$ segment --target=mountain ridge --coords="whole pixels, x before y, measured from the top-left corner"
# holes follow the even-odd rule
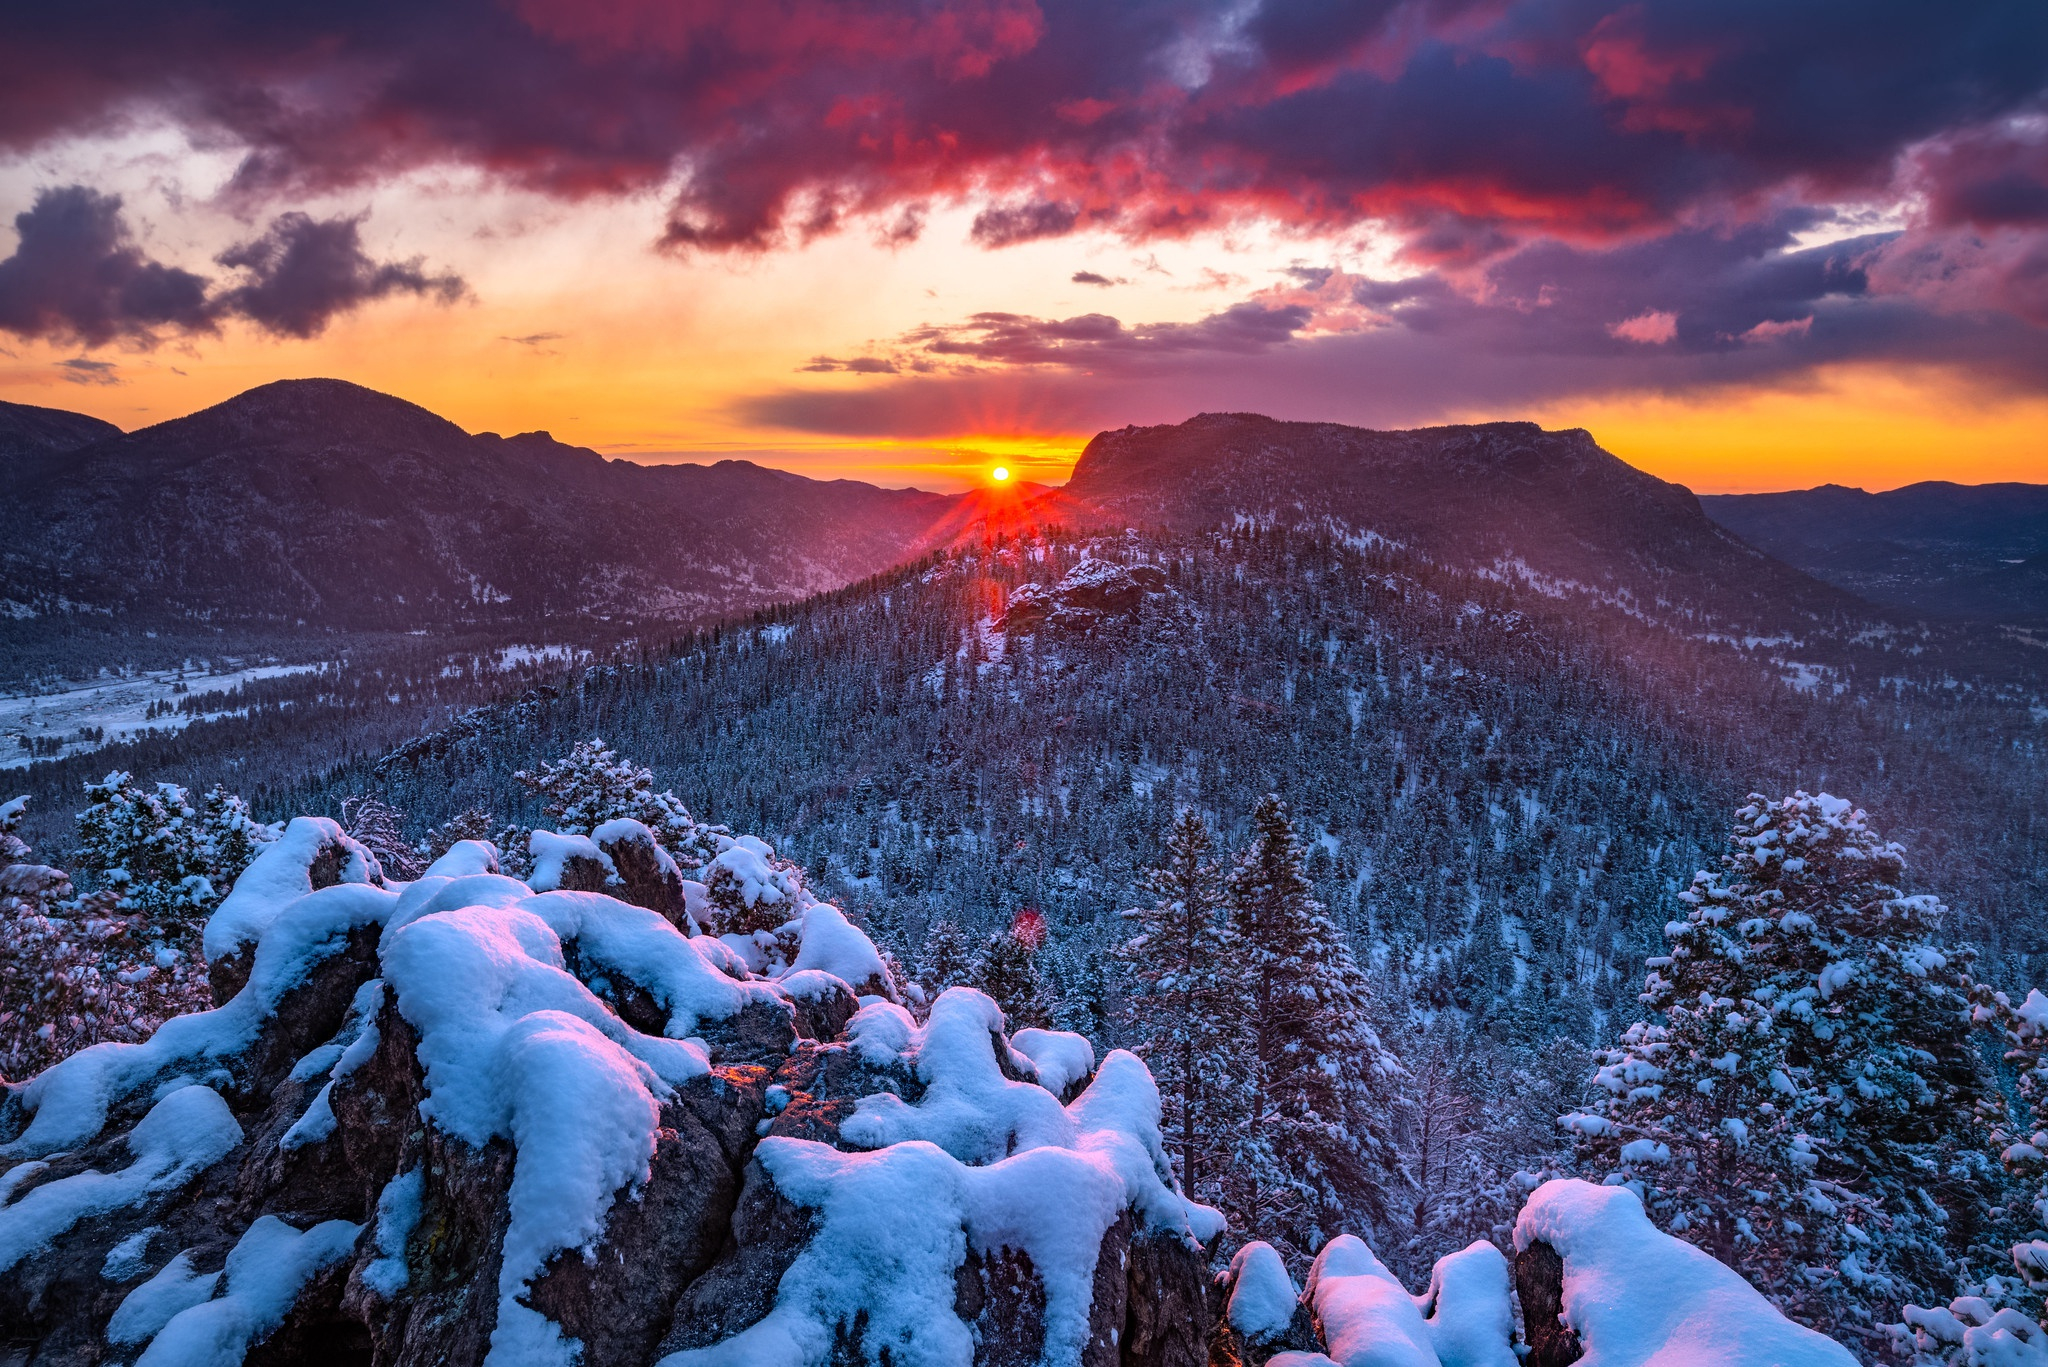
[[[19,496],[0,515],[0,595],[16,618],[91,613],[144,621],[261,621],[287,626],[412,630],[495,623],[508,629],[600,623],[687,626],[850,583],[948,543],[1050,525],[1197,528],[1247,517],[1378,535],[1436,559],[1565,591],[1584,590],[1649,614],[1762,623],[1867,613],[1865,603],[1763,553],[1706,515],[1693,493],[1626,464],[1584,431],[1511,421],[1386,432],[1237,413],[1203,413],[1182,423],[1102,431],[1087,444],[1066,486],[992,489],[952,495],[811,478],[736,458],[707,465],[642,465],[535,433],[470,433],[420,405],[339,379],[274,381],[192,414],[126,433],[88,418],[55,430],[18,480]],[[52,461],[49,444],[90,437]]]

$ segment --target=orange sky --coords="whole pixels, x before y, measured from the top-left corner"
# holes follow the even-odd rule
[[[853,230],[798,248],[753,255],[679,258],[650,250],[662,207],[653,195],[569,209],[457,177],[413,178],[381,191],[363,231],[374,256],[422,257],[465,276],[471,297],[450,307],[411,298],[385,299],[343,316],[312,341],[271,338],[232,321],[216,336],[94,349],[10,339],[0,351],[0,398],[90,412],[129,429],[190,412],[272,379],[321,375],[349,379],[417,402],[472,430],[549,430],[562,439],[639,460],[744,458],[813,475],[936,488],[961,488],[999,460],[1027,479],[1058,481],[1096,426],[1181,420],[1201,408],[1205,394],[1134,396],[1127,412],[1113,387],[1095,398],[1096,423],[1050,420],[1030,405],[992,406],[964,430],[889,439],[779,428],[734,415],[735,396],[782,388],[849,392],[902,383],[901,378],[805,372],[813,356],[865,354],[915,329],[995,309],[1058,319],[1099,309],[1151,323],[1191,323],[1252,295],[1282,288],[1288,266],[1312,260],[1383,273],[1397,271],[1392,244],[1365,231],[1323,240],[1245,229],[1138,248],[1108,235],[1082,235],[989,251],[967,244],[967,210],[937,214],[918,243],[890,249]],[[1923,479],[2048,481],[2048,400],[2002,398],[1940,372],[1905,373],[1866,364],[1771,389],[1726,389],[1681,396],[1585,397],[1422,414],[1416,422],[1529,417],[1551,427],[1582,426],[1631,463],[1704,492],[1797,488],[1832,481],[1879,489]],[[144,246],[171,259],[197,260],[248,225],[203,204],[207,186],[186,158],[176,179],[146,140],[73,149],[78,165],[0,167],[0,199],[22,198],[28,185],[75,174],[121,189],[149,231]],[[110,383],[79,383],[64,362],[81,356],[111,364]],[[1281,400],[1273,416],[1348,419],[1341,406],[1305,411]],[[1119,281],[1112,291],[1074,284],[1068,277],[1085,269]]]

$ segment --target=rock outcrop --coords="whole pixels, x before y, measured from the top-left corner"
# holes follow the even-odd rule
[[[143,1045],[99,1045],[0,1095],[0,1335],[17,1361],[48,1363],[586,1364],[858,1360],[1065,1361],[1195,1367],[1206,1360],[1213,1298],[1206,1248],[1222,1221],[1171,1190],[1149,1074],[1128,1054],[1097,1062],[1080,1037],[1033,1032],[1034,1057],[1012,1047],[992,1001],[955,988],[915,1020],[870,942],[843,915],[796,888],[772,973],[750,972],[693,921],[672,859],[639,830],[559,838],[546,892],[501,875],[489,845],[462,843],[412,885],[387,883],[369,855],[326,822],[301,820],[252,867],[208,932],[221,1005],[171,1022]]]
[[[1275,1250],[1253,1242],[1215,1273],[1223,1217],[1176,1191],[1161,1143],[1159,1092],[1139,1059],[1054,1030],[1016,1033],[981,992],[954,987],[916,1018],[871,941],[754,841],[790,919],[751,938],[703,934],[688,906],[705,885],[684,879],[644,828],[533,839],[539,888],[500,874],[492,846],[463,841],[413,884],[387,883],[370,854],[324,821],[299,819],[253,863],[207,929],[207,944],[232,991],[215,1009],[171,1019],[143,1044],[99,1044],[0,1094],[0,1335],[9,1363],[50,1367],[314,1364],[318,1367],[692,1367],[890,1364],[1141,1367],[1375,1362],[1403,1367],[1517,1367],[1509,1262],[1484,1242],[1438,1261],[1426,1293],[1411,1296],[1357,1237],[1330,1239],[1299,1292]],[[1527,1359],[1544,1367],[1646,1360],[1671,1342],[1704,1367],[1850,1367],[1840,1347],[1785,1321],[1731,1271],[1652,1228],[1627,1190],[1556,1181],[1533,1193],[1516,1231]]]

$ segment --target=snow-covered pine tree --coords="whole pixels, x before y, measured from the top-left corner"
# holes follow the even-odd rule
[[[1338,1229],[1375,1223],[1386,1216],[1384,1194],[1398,1170],[1390,1123],[1391,1101],[1402,1070],[1369,1023],[1367,986],[1337,928],[1314,898],[1303,869],[1304,852],[1284,802],[1269,793],[1253,814],[1253,838],[1227,881],[1230,924],[1241,946],[1246,998],[1254,1034],[1251,1102],[1232,1178],[1240,1228],[1302,1258]]]
[[[1016,914],[1010,927],[991,936],[975,965],[971,984],[989,996],[1003,1009],[1009,1031],[1030,1027],[1049,1028],[1053,1025],[1053,995],[1037,959],[1046,934],[1042,914],[1028,907]]]
[[[388,876],[410,881],[417,878],[422,870],[416,847],[405,840],[403,834],[404,815],[379,797],[368,794],[355,794],[341,800],[342,823],[348,834],[368,849]]]
[[[721,851],[716,835],[731,833],[723,828],[699,825],[671,790],[655,791],[652,771],[614,753],[599,738],[579,743],[565,759],[543,763],[537,771],[517,771],[513,778],[538,796],[554,828],[562,833],[587,835],[606,821],[627,817],[644,823],[684,870],[700,869]]]
[[[1160,863],[1144,877],[1150,904],[1121,912],[1134,931],[1117,952],[1135,983],[1124,1004],[1126,1020],[1137,1036],[1133,1049],[1149,1066],[1161,1092],[1163,1133],[1186,1193],[1202,1200],[1217,1199],[1215,1185],[1233,1136],[1239,1133],[1245,1110],[1251,1041],[1240,947],[1224,918],[1222,881],[1213,839],[1198,812],[1184,809],[1165,835]]]
[[[418,857],[424,865],[430,865],[462,840],[491,840],[496,827],[491,813],[482,807],[469,807],[430,830],[417,848]]]
[[[2041,1295],[2048,1287],[2048,998],[2035,988],[2017,1008],[2002,993],[1994,995],[1990,1013],[2006,1033],[2006,1062],[2013,1067],[2018,1107],[1988,1106],[1988,1131],[2015,1186],[2002,1212],[2009,1261],[1962,1286],[1963,1294],[1944,1307],[1904,1306],[1903,1323],[1889,1326],[1895,1354],[1913,1367],[2017,1367],[2048,1359],[2048,1312]]]
[[[1401,1053],[1407,1080],[1401,1087],[1395,1129],[1405,1190],[1398,1209],[1389,1214],[1389,1265],[1410,1281],[1425,1283],[1436,1260],[1479,1239],[1491,1238],[1512,1215],[1514,1204],[1499,1150],[1497,1123],[1514,1110],[1514,1099],[1495,1090],[1522,1080],[1495,1065],[1483,1037],[1474,1038],[1445,1016],[1416,1034]]]
[[[1736,1268],[1789,1312],[1813,1323],[1831,1319],[1828,1294],[1839,1290],[1839,1261],[1858,1247],[1846,1226],[1869,1223],[1873,1213],[1853,1193],[1817,1173],[1818,1155],[1805,1127],[1819,1100],[1788,1056],[1789,1030],[1776,1011],[1789,986],[1750,949],[1759,928],[1742,920],[1730,890],[1704,872],[1679,897],[1686,915],[1666,925],[1667,953],[1650,958],[1642,1018],[1626,1028],[1615,1047],[1597,1054],[1593,1103],[1560,1119],[1580,1141],[1580,1161],[1590,1172],[1633,1187],[1656,1222]]]
[[[1639,1184],[1655,1218],[1740,1269],[1791,1313],[1838,1334],[1870,1336],[1889,1301],[1942,1302],[1968,1270],[1960,1258],[1999,1200],[1973,1125],[1987,1093],[1969,1030],[1991,998],[1970,976],[1968,955],[1933,942],[1943,909],[1935,898],[1902,893],[1903,852],[1875,837],[1864,814],[1842,799],[1802,792],[1776,803],[1755,794],[1738,811],[1721,872],[1700,874],[1685,894],[1686,918],[1666,926],[1669,953],[1651,960],[1644,1020],[1632,1026],[1596,1076],[1605,1100],[1564,1121],[1619,1178]]]
[[[196,934],[137,912],[123,912],[113,889],[78,897],[63,870],[33,862],[31,849],[16,834],[28,801],[20,797],[0,805],[0,1077],[27,1077],[86,1046],[105,1040],[135,1041],[146,1037],[167,1017],[211,1006],[207,977]]]
[[[99,783],[87,783],[88,808],[78,814],[79,867],[118,897],[121,910],[139,912],[155,921],[199,921],[212,911],[262,845],[277,836],[274,830],[254,821],[241,798],[216,785],[195,809],[185,788],[168,782],[142,788],[126,772],[114,771]]]
[[[938,918],[929,922],[919,955],[917,977],[930,999],[934,999],[947,988],[972,982],[976,974],[976,959],[966,933],[958,923],[948,918]]]
[[[1970,1246],[2003,1202],[2002,1179],[1977,1118],[1995,1092],[1972,1034],[1974,1019],[1993,1015],[1991,992],[1972,977],[1973,953],[1938,939],[1948,911],[1935,896],[1904,893],[1905,851],[1873,832],[1866,815],[1842,798],[1799,792],[1774,804],[1754,794],[1738,813],[1726,878],[1744,917],[1763,923],[1756,941],[1790,989],[1782,1009],[1790,1025],[1790,1054],[1822,1101],[1808,1128],[1818,1142],[1819,1170],[1852,1187],[1879,1211],[1871,1245],[1841,1269],[1858,1292],[1851,1305],[1858,1323],[1874,1303],[1943,1300],[1979,1270],[1969,1267]]]

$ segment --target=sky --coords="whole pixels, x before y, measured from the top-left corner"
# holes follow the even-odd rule
[[[744,459],[821,476],[958,489],[996,465],[1057,482],[1093,432],[1226,410],[1390,428],[1509,417],[1589,430],[1616,455],[1700,492],[2048,479],[2048,5],[2028,0],[467,0],[77,2],[0,13],[0,399],[90,412],[129,429],[187,413],[276,378],[331,375],[403,396],[476,431],[535,430],[639,461]]]

